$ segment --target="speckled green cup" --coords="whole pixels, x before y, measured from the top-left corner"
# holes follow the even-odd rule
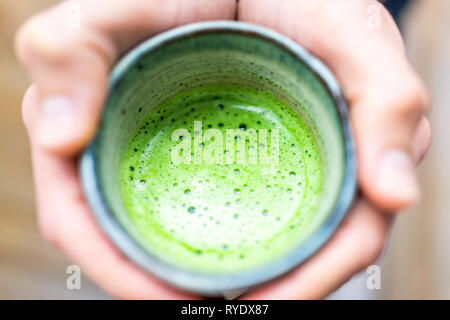
[[[109,94],[97,135],[82,157],[81,166],[81,177],[86,198],[101,228],[124,254],[139,266],[178,288],[210,296],[216,296],[231,292],[240,292],[273,279],[291,270],[315,253],[330,237],[339,225],[352,203],[356,186],[356,164],[353,141],[344,98],[337,82],[326,66],[296,43],[275,32],[258,26],[238,22],[216,21],[187,25],[158,35],[144,42],[129,53],[117,64],[111,75]],[[297,112],[314,134],[321,156],[323,171],[323,184],[321,198],[316,214],[307,232],[293,249],[280,258],[250,270],[228,274],[216,274],[197,272],[163,262],[153,255],[129,218],[121,197],[120,184],[120,169],[123,152],[142,119],[157,105],[183,91],[198,86],[225,85],[241,85],[267,91]]]

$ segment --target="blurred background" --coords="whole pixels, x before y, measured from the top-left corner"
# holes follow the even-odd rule
[[[367,273],[358,275],[330,297],[336,299],[347,298],[366,299],[450,299],[450,92],[450,0],[415,0],[401,16],[401,25],[410,59],[429,87],[433,100],[433,110],[431,116],[434,137],[430,152],[420,168],[420,177],[423,188],[423,200],[416,208],[399,215],[391,232],[389,243],[383,256],[378,263],[381,268],[381,290],[367,290],[366,285]],[[71,264],[62,254],[42,240],[36,227],[32,177],[28,142],[21,118],[21,100],[28,83],[26,75],[18,65],[13,52],[13,40],[16,29],[27,17],[57,2],[56,0],[0,0],[0,230],[0,299],[71,299],[110,298],[83,276],[81,290],[66,290],[66,268]]]

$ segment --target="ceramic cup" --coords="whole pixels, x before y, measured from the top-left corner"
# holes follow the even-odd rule
[[[275,32],[259,26],[239,22],[223,21],[214,21],[186,25],[160,34],[142,43],[122,58],[112,71],[107,100],[96,137],[84,153],[81,163],[81,178],[86,198],[100,226],[113,243],[131,260],[140,267],[176,287],[207,296],[218,296],[227,293],[238,293],[278,277],[296,267],[316,252],[330,237],[340,224],[352,203],[356,186],[356,164],[353,141],[346,103],[338,83],[327,67],[298,44]],[[208,274],[187,270],[180,266],[167,264],[151,254],[130,220],[121,198],[120,183],[120,169],[121,159],[129,140],[145,116],[156,106],[170,97],[182,91],[200,86],[216,84],[231,84],[264,89],[283,101],[300,115],[316,137],[323,165],[323,184],[321,198],[312,226],[306,238],[284,256],[253,269],[231,274]]]

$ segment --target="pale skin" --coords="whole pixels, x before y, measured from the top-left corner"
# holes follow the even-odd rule
[[[194,21],[234,19],[263,25],[274,29],[298,42],[323,60],[338,78],[347,99],[357,144],[360,192],[357,201],[343,224],[327,244],[309,260],[288,274],[245,294],[242,299],[312,299],[326,297],[355,274],[376,261],[384,247],[390,227],[397,212],[416,203],[421,196],[415,169],[428,150],[431,138],[430,124],[426,116],[430,103],[426,89],[406,58],[401,37],[390,15],[378,2],[371,0],[241,0],[237,3],[233,0],[132,0],[73,0],[64,2],[31,18],[18,32],[16,42],[17,53],[28,72],[33,83],[27,91],[23,101],[23,119],[30,138],[39,226],[45,238],[58,247],[95,282],[113,297],[132,299],[185,299],[198,297],[172,288],[127,260],[101,231],[84,199],[77,171],[77,157],[95,133],[106,93],[109,71],[120,56],[140,41],[164,30]],[[66,28],[68,5],[74,5],[82,11],[81,29]],[[370,5],[381,10],[380,29],[367,28],[367,10]]]

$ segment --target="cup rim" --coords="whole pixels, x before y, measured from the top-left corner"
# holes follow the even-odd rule
[[[110,76],[109,89],[120,80],[130,66],[134,64],[140,57],[170,42],[204,33],[225,32],[255,36],[275,44],[291,54],[307,66],[322,82],[335,103],[343,130],[343,137],[345,141],[345,171],[340,192],[332,210],[319,228],[307,239],[282,257],[258,267],[237,273],[223,274],[213,274],[203,273],[182,269],[162,261],[143,248],[133,239],[116,219],[103,194],[99,181],[96,157],[96,148],[99,137],[98,133],[84,152],[80,162],[80,175],[82,186],[87,202],[102,230],[120,250],[126,256],[138,266],[174,286],[184,290],[211,296],[221,295],[223,292],[244,289],[267,282],[290,271],[304,262],[318,251],[328,240],[339,226],[352,205],[355,196],[357,183],[357,164],[353,134],[348,112],[346,100],[338,82],[326,65],[299,44],[272,30],[257,25],[234,21],[210,21],[188,24],[159,34],[143,42],[123,57],[115,66]]]

